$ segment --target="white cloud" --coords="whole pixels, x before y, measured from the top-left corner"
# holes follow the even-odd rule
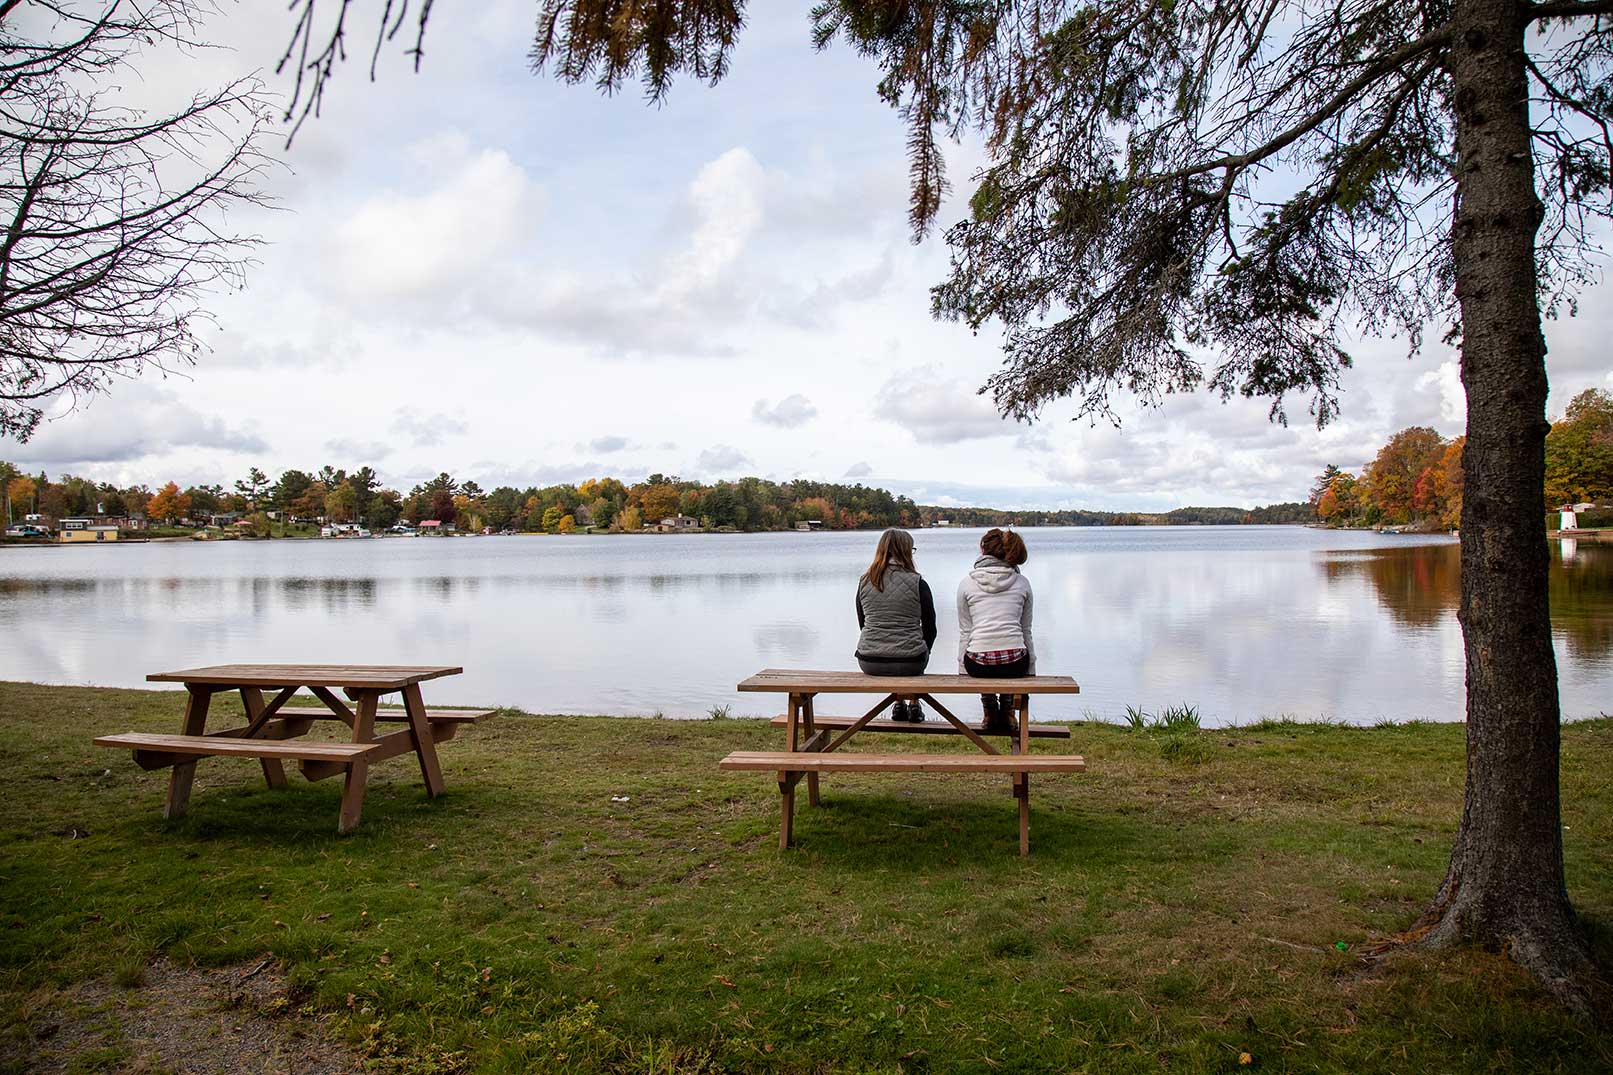
[[[687,294],[717,281],[735,263],[762,222],[763,170],[749,150],[736,146],[703,167],[689,186],[687,199],[694,224],[688,247],[670,262],[665,279],[666,294]]]
[[[5,442],[0,449],[13,462],[45,465],[48,470],[87,464],[125,463],[182,449],[207,448],[232,453],[266,452],[268,444],[251,421],[240,425],[216,415],[207,415],[183,400],[179,391],[144,381],[113,385],[113,394],[93,397],[74,410],[42,423],[28,443]]]
[[[373,465],[391,454],[391,446],[380,441],[365,441],[347,438],[338,438],[326,442],[325,449],[328,455],[335,457],[346,465],[354,466]]]
[[[630,442],[626,437],[614,435],[608,435],[595,438],[587,443],[587,449],[600,454],[612,454],[623,450],[628,447]]]
[[[775,404],[769,404],[765,398],[756,400],[752,408],[752,418],[759,423],[787,429],[798,428],[817,416],[818,410],[806,396],[796,393],[782,399]]]
[[[849,467],[845,472],[844,476],[847,478],[861,478],[870,476],[873,472],[873,468],[866,462],[858,462]]]
[[[730,476],[734,471],[753,465],[750,457],[738,449],[731,446],[719,444],[701,451],[697,459],[697,465],[703,474],[713,477]]]
[[[1439,367],[1421,374],[1416,381],[1417,389],[1437,398],[1440,416],[1444,423],[1453,426],[1464,426],[1466,419],[1466,395],[1460,380],[1459,362],[1455,357],[1442,362]]]
[[[436,188],[422,193],[383,192],[364,201],[339,228],[336,237],[335,280],[355,297],[412,300],[459,291],[466,282],[476,282],[535,235],[537,206],[542,197],[523,169],[502,149],[484,149],[469,157]],[[466,153],[469,148],[462,139],[449,143],[453,152]]]
[[[413,447],[432,447],[442,444],[446,438],[460,436],[467,432],[468,426],[464,421],[442,414],[421,414],[405,411],[394,417],[390,427],[392,431],[408,439]]]
[[[1007,435],[1015,432],[1014,424],[1003,419],[989,399],[978,393],[978,387],[962,379],[947,377],[937,364],[927,365],[897,372],[887,380],[877,393],[874,405],[875,416],[895,423],[908,431],[919,444],[950,444],[973,439]]]

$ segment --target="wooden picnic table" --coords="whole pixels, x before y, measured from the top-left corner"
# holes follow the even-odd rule
[[[737,685],[740,692],[776,692],[788,694],[788,712],[772,721],[788,729],[785,752],[732,752],[719,765],[726,770],[775,771],[781,795],[780,848],[789,848],[793,838],[794,788],[805,776],[811,805],[819,805],[819,774],[823,772],[964,772],[1008,774],[1019,806],[1021,856],[1029,853],[1029,777],[1032,772],[1083,772],[1086,765],[1079,755],[1030,755],[1031,738],[1069,738],[1067,726],[1030,724],[1030,698],[1036,694],[1079,694],[1077,681],[1065,675],[989,679],[958,675],[924,675],[908,677],[877,677],[858,672],[765,669]],[[962,735],[980,750],[980,754],[855,753],[839,751],[854,735],[864,732]],[[998,732],[959,719],[936,695],[1010,694],[1013,699],[1014,725],[1012,733]],[[882,700],[860,717],[823,716],[815,713],[815,697],[820,694],[883,694]],[[876,719],[899,698],[917,698],[929,704],[946,722],[910,723]],[[1003,755],[986,737],[1008,734],[1011,754]]]
[[[178,736],[132,732],[95,738],[95,745],[133,749],[135,762],[145,769],[171,768],[165,818],[185,814],[197,763],[206,756],[241,756],[258,758],[269,788],[286,787],[285,761],[296,761],[309,781],[345,775],[338,832],[349,833],[359,824],[370,764],[408,752],[416,755],[428,797],[436,797],[445,790],[435,744],[453,738],[459,727],[492,717],[492,710],[426,709],[419,684],[425,681],[463,672],[459,666],[381,666],[290,664],[231,664],[149,674],[148,682],[182,682],[188,694]],[[213,696],[239,691],[248,723],[228,730],[206,732],[206,720]],[[349,742],[300,739],[319,722],[340,720],[352,730]],[[305,687],[323,706],[290,706],[286,704]],[[380,699],[401,692],[401,708],[382,709]],[[377,735],[376,723],[403,723],[403,730]]]

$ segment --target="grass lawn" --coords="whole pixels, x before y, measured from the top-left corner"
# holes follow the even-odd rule
[[[1016,812],[1006,778],[825,775],[823,809],[797,806],[797,850],[777,850],[778,794],[767,774],[719,774],[716,760],[732,749],[777,749],[782,736],[763,722],[500,716],[440,748],[449,794],[428,804],[409,757],[377,766],[358,833],[335,836],[339,779],[269,792],[251,760],[203,761],[188,818],[162,821],[166,771],[142,772],[125,753],[91,747],[95,733],[178,730],[178,694],[0,684],[0,937],[0,1071],[28,1071],[43,1026],[90,980],[133,986],[151,966],[279,964],[298,1008],[325,1014],[376,1070],[412,1072],[1565,1072],[1613,1071],[1613,1033],[1566,1022],[1506,960],[1486,953],[1370,955],[1372,946],[1411,924],[1441,879],[1460,808],[1463,765],[1461,726],[1344,727],[1270,724],[1172,739],[1090,723],[1034,750],[1084,753],[1089,773],[1032,781],[1032,857],[1018,858]],[[1569,891],[1606,963],[1613,957],[1613,719],[1565,726],[1562,782]],[[929,737],[883,736],[873,749],[959,749]],[[122,1064],[115,1049],[85,1068]]]

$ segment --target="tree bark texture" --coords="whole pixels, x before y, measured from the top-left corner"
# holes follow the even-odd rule
[[[1426,944],[1476,943],[1503,949],[1573,1008],[1588,1014],[1589,946],[1567,895],[1563,864],[1559,782],[1560,713],[1548,604],[1549,551],[1543,534],[1547,376],[1539,307],[1535,238],[1544,212],[1534,186],[1525,61],[1525,31],[1516,0],[1455,0],[1449,61],[1456,108],[1457,189],[1453,234],[1456,289],[1461,318],[1461,376],[1468,404],[1464,499],[1460,522],[1462,576],[1460,618],[1463,627],[1467,678],[1467,767],[1463,813],[1447,874],[1422,924]]]

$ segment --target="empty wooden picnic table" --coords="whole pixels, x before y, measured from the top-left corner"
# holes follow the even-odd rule
[[[179,735],[132,732],[95,738],[96,745],[134,750],[134,761],[144,769],[171,768],[165,818],[185,814],[197,763],[206,756],[257,757],[270,788],[286,787],[285,761],[296,761],[309,781],[345,775],[338,832],[349,833],[359,824],[370,764],[409,752],[417,757],[428,798],[445,791],[435,744],[453,738],[459,727],[492,717],[492,710],[426,709],[420,686],[421,682],[463,672],[458,666],[384,666],[289,664],[231,664],[149,674],[148,682],[182,682],[188,692]],[[239,691],[248,723],[222,731],[206,732],[206,720],[213,696]],[[300,739],[320,721],[343,721],[352,732],[348,742]],[[286,704],[305,687],[323,706],[291,706]],[[390,693],[401,693],[402,708],[383,709],[379,700]],[[403,723],[404,729],[377,735],[376,724]]]
[[[1011,776],[1013,793],[1019,804],[1020,854],[1029,854],[1029,778],[1031,773],[1083,772],[1086,764],[1080,755],[1029,754],[1030,739],[1069,738],[1067,726],[1030,724],[1030,698],[1037,694],[1079,694],[1079,685],[1068,675],[987,679],[958,675],[924,675],[908,677],[873,677],[860,672],[766,669],[738,684],[738,691],[788,694],[788,711],[772,721],[788,730],[783,752],[732,752],[719,765],[725,770],[775,771],[781,796],[780,849],[792,845],[794,789],[803,777],[807,779],[810,805],[819,805],[819,774],[825,772],[953,772],[1002,773]],[[980,750],[980,754],[858,753],[839,751],[855,735],[865,732],[963,735]],[[980,695],[986,693],[1012,695],[1014,720],[1006,756],[987,740],[1003,733],[961,720],[937,699],[937,695]],[[815,713],[815,698],[821,694],[883,694],[882,700],[860,717],[826,716]],[[929,704],[944,721],[912,723],[877,719],[899,698],[917,698]]]

